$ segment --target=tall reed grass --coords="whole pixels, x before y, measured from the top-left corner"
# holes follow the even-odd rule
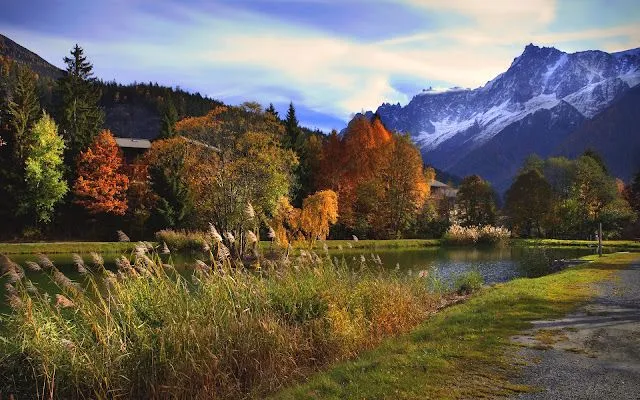
[[[475,226],[466,227],[458,225],[452,225],[443,236],[444,243],[451,245],[468,245],[479,244],[498,245],[506,243],[512,233],[506,228],[487,225],[479,227]]]
[[[78,256],[73,261],[85,278],[74,283],[42,255],[37,266],[55,283],[56,293],[44,292],[28,279],[21,267],[5,257],[1,260],[7,278],[6,293],[14,312],[2,317],[4,328],[0,335],[0,391],[26,398],[184,398],[195,399],[260,397],[304,376],[326,364],[350,357],[379,343],[384,337],[409,330],[442,304],[442,296],[429,290],[425,279],[410,277],[398,271],[384,271],[376,261],[363,260],[358,271],[347,268],[345,260],[303,251],[298,258],[263,262],[260,271],[251,272],[230,263],[221,241],[209,252],[210,260],[200,261],[193,274],[180,275],[148,245],[140,244],[131,256],[118,258],[117,271],[106,270],[98,253],[88,263]]]

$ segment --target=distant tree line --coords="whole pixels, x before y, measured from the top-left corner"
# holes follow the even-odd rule
[[[52,238],[114,239],[116,230],[125,230],[135,239],[149,239],[158,230],[206,230],[210,223],[222,231],[277,238],[281,244],[300,239],[311,241],[321,237],[350,238],[354,235],[364,238],[440,237],[454,224],[463,227],[501,225],[509,227],[516,237],[590,238],[601,222],[607,237],[639,236],[640,175],[629,186],[611,176],[598,154],[590,150],[574,161],[557,156],[545,160],[532,156],[525,162],[504,198],[504,208],[489,182],[474,174],[461,180],[455,197],[431,192],[435,171],[427,166],[409,135],[388,131],[378,116],[354,118],[341,135],[334,131],[329,135],[300,126],[293,103],[282,118],[271,103],[266,109],[254,102],[231,107],[199,95],[151,84],[122,85],[97,81],[81,47],[76,45],[65,59],[66,73],[56,81],[39,77],[24,66],[2,57],[0,61],[0,213],[2,237],[21,239]],[[105,128],[105,107],[136,104],[159,112],[158,136],[146,154],[126,166],[112,132]]]

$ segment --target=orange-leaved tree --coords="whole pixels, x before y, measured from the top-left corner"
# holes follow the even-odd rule
[[[127,209],[127,192],[129,180],[126,174],[122,172],[123,159],[122,154],[110,130],[104,130],[95,138],[89,148],[78,156],[77,171],[78,177],[74,186],[74,193],[77,198],[75,202],[81,205],[91,214],[108,214],[123,215]]]
[[[383,227],[388,235],[394,237],[400,237],[403,231],[408,230],[415,221],[424,204],[430,192],[431,171],[424,173],[423,162],[420,152],[412,142],[410,136],[395,134],[393,140],[388,162],[383,169],[382,176],[386,191],[383,203]]]
[[[330,136],[323,149],[318,184],[318,189],[332,189],[337,191],[340,200],[339,205],[340,220],[346,227],[357,230],[359,226],[363,225],[362,221],[367,221],[365,225],[370,225],[374,216],[369,210],[378,210],[379,196],[384,193],[384,182],[380,179],[382,170],[389,161],[390,145],[393,139],[392,135],[383,125],[376,116],[371,122],[365,116],[358,116],[350,122],[342,139],[335,135]],[[371,198],[371,194],[376,194],[375,198]],[[373,201],[376,205],[370,208]],[[368,198],[363,198],[359,193]]]
[[[309,196],[303,200],[303,206],[300,220],[301,228],[305,233],[308,241],[311,245],[316,239],[326,239],[329,233],[329,227],[337,222],[338,214],[338,196],[333,190],[323,190]]]

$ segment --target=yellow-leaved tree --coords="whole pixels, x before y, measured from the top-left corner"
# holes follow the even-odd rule
[[[323,190],[307,197],[303,201],[300,224],[307,240],[311,244],[318,239],[324,239],[328,236],[330,225],[337,223],[338,213],[338,196],[333,190]]]

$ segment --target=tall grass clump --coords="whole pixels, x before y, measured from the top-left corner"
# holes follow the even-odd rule
[[[378,343],[386,336],[408,331],[420,322],[442,302],[439,296],[429,291],[424,280],[383,269],[375,263],[364,260],[359,271],[348,269],[344,261],[304,251],[299,257],[279,261],[265,260],[258,271],[251,272],[231,262],[228,250],[221,239],[210,243],[208,260],[198,262],[193,274],[180,274],[142,243],[130,256],[118,259],[116,272],[105,269],[98,254],[92,256],[93,262],[85,264],[80,256],[73,260],[84,278],[74,283],[43,256],[40,260],[41,274],[46,274],[57,289],[52,293],[44,292],[31,282],[19,266],[4,257],[3,272],[10,278],[5,291],[13,311],[2,317],[5,329],[0,334],[0,392],[13,393],[25,398],[231,398],[260,397],[300,378],[326,364],[350,357]]]
[[[466,227],[458,225],[452,225],[443,236],[444,243],[451,245],[472,245],[476,244],[495,245],[503,244],[508,240],[512,233],[507,229],[503,227],[496,227],[488,225],[479,227],[475,226]]]
[[[208,244],[208,236],[205,232],[191,231],[165,229],[156,232],[155,236],[158,243],[164,243],[173,251],[202,251]]]

